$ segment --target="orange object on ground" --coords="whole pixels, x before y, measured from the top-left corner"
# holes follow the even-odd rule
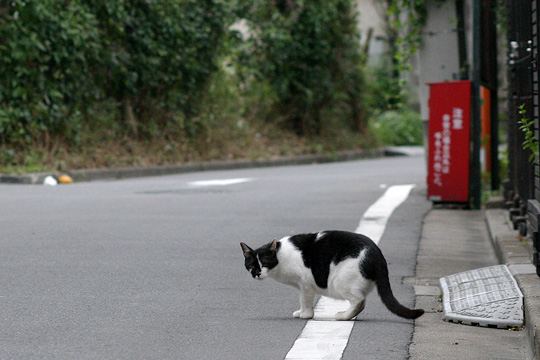
[[[62,175],[58,177],[58,182],[61,184],[71,184],[73,183],[73,179],[68,175]]]

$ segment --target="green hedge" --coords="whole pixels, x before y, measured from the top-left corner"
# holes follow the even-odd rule
[[[119,110],[118,117],[125,119],[133,131],[137,132],[140,120],[166,117],[168,110],[183,112],[188,117],[196,113],[200,91],[204,90],[212,73],[216,71],[217,56],[225,33],[228,16],[225,1],[211,0],[146,1],[142,0],[73,0],[69,1],[45,0],[36,1],[14,0],[5,5],[0,5],[0,72],[2,79],[0,90],[0,142],[29,142],[36,134],[44,132],[69,136],[69,130],[79,130],[83,118],[91,119],[90,109],[98,107],[101,101],[112,99],[117,102]]]
[[[204,109],[213,107],[200,102],[209,101],[205,94],[212,80],[227,78],[213,75],[222,70],[224,59],[239,64],[235,79],[251,79],[246,83],[239,80],[237,88],[238,103],[266,109],[266,104],[251,104],[248,99],[268,91],[273,113],[269,116],[275,121],[283,121],[299,134],[319,133],[335,119],[356,131],[364,131],[366,124],[363,97],[363,80],[357,23],[353,0],[272,1],[264,0],[185,0],[152,1],[143,0],[12,0],[0,4],[0,144],[28,144],[38,139],[54,136],[73,142],[94,124],[119,129],[140,137],[157,136],[155,129],[161,129],[172,123],[188,128],[194,128],[193,122],[205,121]],[[250,35],[246,41],[231,41],[229,27],[236,19],[247,19]],[[238,118],[245,115],[238,105]],[[218,113],[211,116],[217,122]]]
[[[0,97],[0,141],[29,141],[32,135],[39,132],[63,132],[71,121],[79,121],[81,108],[95,94],[92,72],[94,63],[97,61],[101,43],[97,31],[97,22],[93,14],[84,6],[76,1],[63,2],[55,0],[27,1],[15,0],[9,2],[8,8],[2,8],[0,18],[0,72],[1,76]]]
[[[98,0],[87,0],[88,6],[92,8],[97,15],[101,31],[100,36],[104,41],[102,52],[102,86],[107,94],[123,104],[124,111],[128,110],[140,115],[142,119],[151,117],[155,114],[170,111],[182,111],[188,118],[196,112],[200,93],[205,89],[209,78],[217,69],[216,60],[224,36],[227,17],[226,7],[222,2],[205,0],[161,1],[156,2],[127,0],[120,1]],[[124,113],[124,118],[132,128],[134,119],[129,119],[129,113]]]
[[[386,145],[421,145],[423,142],[423,124],[419,113],[409,110],[403,109],[401,110],[393,110],[384,112],[377,116],[372,124],[374,133],[380,142]]]
[[[361,106],[362,75],[361,68],[361,56],[359,46],[359,35],[355,10],[355,1],[349,0],[273,1],[254,0],[247,9],[246,14],[252,34],[243,58],[258,79],[268,82],[277,99],[276,105],[277,117],[283,119],[299,134],[320,132],[327,114],[332,112],[334,117],[342,118],[358,130],[363,130],[365,123]]]

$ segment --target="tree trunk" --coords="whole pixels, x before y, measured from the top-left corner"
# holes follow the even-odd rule
[[[349,96],[349,104],[351,109],[351,113],[352,121],[357,131],[361,134],[365,134],[367,127],[367,123],[364,111],[360,105],[357,98],[353,96]]]
[[[369,59],[369,53],[370,45],[373,34],[373,29],[374,28],[370,27],[367,32],[366,39],[362,48],[362,52],[363,56],[361,59],[361,65],[366,65]]]
[[[126,126],[127,126],[130,133],[135,136],[138,136],[138,125],[137,120],[134,114],[132,102],[131,98],[127,97],[125,97],[122,102],[123,108],[123,121]]]

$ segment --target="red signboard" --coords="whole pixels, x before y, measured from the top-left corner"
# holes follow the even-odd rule
[[[428,199],[439,202],[468,202],[469,190],[470,114],[471,110],[471,81],[453,81],[449,82],[430,84],[429,111],[429,125],[428,180]]]

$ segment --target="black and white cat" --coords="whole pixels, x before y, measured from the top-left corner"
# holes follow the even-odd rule
[[[395,298],[390,287],[387,263],[379,247],[367,237],[359,234],[342,231],[325,231],[317,233],[300,234],[273,241],[255,250],[240,242],[245,258],[245,267],[255,279],[261,280],[268,277],[300,289],[300,309],[293,313],[293,317],[305,319],[313,318],[314,296],[320,295],[349,301],[350,307],[345,311],[336,313],[335,320],[349,320],[357,316],[364,308],[366,298],[375,285],[383,302],[392,313],[408,319],[416,319],[425,312],[421,309],[409,309],[400,304]]]

